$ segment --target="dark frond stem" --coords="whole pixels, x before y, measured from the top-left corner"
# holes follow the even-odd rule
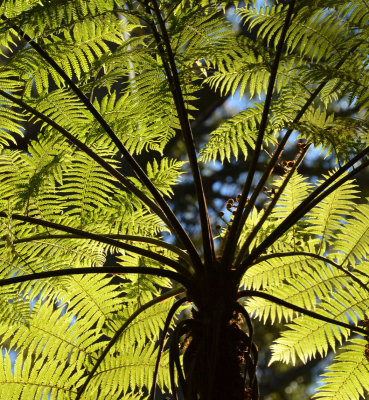
[[[12,219],[29,223],[35,225],[47,227],[75,235],[82,236],[87,239],[89,239],[110,245],[157,261],[173,268],[186,276],[189,276],[189,271],[177,262],[169,258],[145,249],[115,240],[106,236],[92,233],[64,225],[27,216],[15,214],[11,214]],[[4,212],[0,212],[0,218],[9,218],[8,214]]]
[[[258,258],[256,262],[252,265],[255,265],[273,258],[278,258],[294,256],[303,256],[317,259],[331,265],[332,266],[341,271],[348,276],[360,286],[365,290],[369,292],[368,284],[363,283],[360,279],[351,272],[346,269],[341,265],[323,256],[314,253],[308,252],[296,251],[294,252],[276,253],[268,254],[264,256]]]
[[[191,282],[181,275],[173,271],[149,267],[125,267],[107,266],[105,267],[92,267],[70,268],[59,270],[54,270],[46,271],[3,279],[0,279],[0,287],[31,281],[33,280],[50,278],[62,276],[82,275],[91,274],[112,274],[116,275],[125,274],[142,274],[159,276],[168,278],[182,284],[186,288],[190,286]]]
[[[171,360],[173,362],[169,362],[169,372],[171,388],[171,392],[173,399],[174,400],[178,400],[178,395],[175,380],[175,369],[174,362]]]
[[[134,320],[137,316],[147,309],[161,302],[184,292],[186,290],[182,288],[177,288],[169,291],[148,302],[141,307],[132,314],[116,332],[113,337],[109,342],[102,353],[99,357],[90,373],[88,375],[83,385],[79,390],[75,400],[79,400],[93,377],[98,368],[110,350],[118,340],[123,333],[126,329]]]
[[[257,400],[259,399],[259,388],[256,370],[257,372],[258,354],[258,349],[255,343],[251,342],[249,350],[246,355],[245,372],[245,382],[244,386],[246,389],[246,381],[247,373],[249,376],[249,387],[251,390],[251,398]]]
[[[191,324],[192,320],[182,320],[176,327],[172,335],[169,354],[169,361],[170,367],[173,372],[174,373],[174,365],[176,368],[179,382],[183,392],[185,393],[186,389],[186,385],[180,361],[179,352],[179,341],[182,334],[187,330],[186,325]],[[172,389],[174,382],[174,374],[171,377],[171,383]]]
[[[359,166],[353,169],[344,177],[335,183],[332,184],[336,179],[345,173],[347,169],[353,165],[366,155],[369,154],[369,147],[361,151],[361,152],[337,171],[322,184],[312,193],[293,211],[282,222],[260,245],[256,247],[240,266],[236,272],[236,282],[238,282],[252,262],[280,237],[310,210],[327,196],[359,172],[368,166],[369,166],[369,160],[365,161]],[[324,191],[325,187],[328,189]]]
[[[92,149],[76,138],[69,132],[54,121],[21,100],[0,89],[0,95],[6,98],[16,104],[20,107],[49,125],[55,129],[79,149],[85,153],[98,164],[106,170],[109,174],[115,178],[122,184],[124,188],[133,193],[157,215],[175,232],[170,222],[165,215],[160,207],[149,198],[141,191],[128,179],[93,151]]]
[[[275,206],[281,195],[285,189],[293,174],[301,163],[304,157],[310,146],[311,145],[306,145],[298,155],[292,168],[288,172],[282,184],[271,200],[269,204],[261,218],[256,225],[252,230],[250,234],[241,248],[236,260],[236,265],[240,264],[244,255],[248,253],[248,249],[252,241],[255,237],[273,210]]]
[[[169,362],[169,375],[170,379],[171,393],[173,397],[173,400],[178,400],[178,396],[177,389],[175,381],[175,368],[174,361],[172,357],[170,357]]]
[[[165,339],[169,329],[172,319],[174,315],[178,309],[184,302],[188,301],[186,297],[184,297],[173,304],[167,315],[159,343],[158,350],[158,355],[156,361],[155,368],[153,376],[153,382],[151,390],[150,395],[151,400],[156,400],[156,395],[157,379],[160,363],[161,357],[165,343]]]
[[[267,293],[254,290],[243,290],[238,293],[238,298],[247,297],[258,297],[263,298],[284,307],[289,308],[297,312],[325,322],[340,326],[354,332],[367,336],[368,332],[367,330],[337,320],[306,309],[302,307],[297,306]]]
[[[244,384],[246,388],[247,373],[249,373],[250,386],[252,387],[256,376],[257,360],[257,349],[254,353],[254,361],[251,356],[251,351],[253,344],[253,335],[254,331],[252,322],[250,316],[242,305],[236,302],[235,310],[239,312],[243,317],[248,327],[248,336],[244,333],[248,348],[247,351],[245,363]]]
[[[287,130],[281,141],[278,145],[253,192],[253,193],[250,199],[247,203],[244,211],[242,215],[238,230],[238,234],[239,234],[249,215],[254,205],[266,182],[269,177],[273,171],[275,166],[283,151],[285,146],[294,130],[293,127]],[[321,91],[326,85],[329,81],[328,79],[320,83],[300,110],[292,122],[292,126],[298,123],[301,118],[316,98]],[[350,49],[335,66],[335,69],[339,69],[344,63],[351,54],[359,47],[361,43],[358,43]]]
[[[248,173],[233,221],[225,245],[221,263],[225,268],[232,261],[237,245],[237,239],[242,215],[256,170],[261,150],[268,119],[276,77],[286,35],[289,27],[295,4],[295,0],[291,0],[288,9],[280,37],[276,50],[274,61],[271,70],[262,116]]]
[[[167,75],[169,81],[169,85],[172,92],[180,122],[182,132],[191,168],[198,202],[202,233],[204,251],[205,265],[212,265],[215,258],[213,239],[212,234],[202,179],[197,160],[195,145],[191,127],[188,117],[180,82],[174,57],[166,27],[156,0],[151,0],[155,14],[159,24],[161,32],[161,36],[158,33],[155,26],[152,27],[153,31]],[[165,52],[161,45],[161,37],[167,50]],[[166,58],[167,54],[168,62]]]
[[[176,254],[183,260],[191,267],[191,261],[187,253],[182,250],[176,246],[156,238],[141,236],[132,235],[112,234],[98,234],[106,237],[118,240],[126,240],[135,242],[139,242],[152,244],[159,247],[164,248]],[[43,240],[62,239],[87,239],[81,236],[68,234],[48,234],[46,235],[38,235],[30,237],[20,239],[16,239],[12,241],[13,244],[24,243],[35,241]],[[5,246],[0,245],[0,249]]]
[[[168,219],[169,219],[178,237],[188,251],[194,261],[199,262],[199,256],[195,247],[188,235],[167,203],[148,177],[144,171],[120,140],[107,122],[91,103],[88,99],[72,80],[45,50],[34,41],[24,32],[19,28],[13,27],[21,37],[25,39],[29,45],[35,49],[37,53],[41,55],[55,70],[63,79],[80,100],[99,123],[125,158],[130,166],[141,182],[145,185],[159,205]],[[2,15],[3,20],[7,18]]]
[[[253,355],[254,359],[253,361],[254,365],[253,375],[252,379],[250,383],[252,391],[252,398],[255,399],[259,399],[260,394],[259,391],[259,387],[256,370],[257,369],[258,357],[258,349],[255,343],[253,341],[251,344],[251,351]]]
[[[237,303],[236,304],[235,310],[241,313],[244,318],[248,328],[249,337],[252,342],[254,332],[253,325],[251,319],[249,315],[245,309],[241,304]]]

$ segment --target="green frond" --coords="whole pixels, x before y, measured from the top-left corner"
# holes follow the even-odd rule
[[[360,278],[364,284],[368,285],[369,281],[369,262],[366,260],[365,260],[359,264],[356,264],[355,267],[355,274],[357,274],[361,277]]]
[[[359,262],[366,259],[368,255],[369,241],[369,204],[359,204],[354,211],[350,213],[350,217],[345,225],[341,227],[341,231],[336,240],[333,246],[336,251],[343,253],[340,258],[342,263],[348,262],[351,267],[354,267]]]
[[[365,352],[367,341],[363,339],[352,339],[350,344],[344,346],[341,352],[335,356],[333,362],[326,370],[321,381],[323,385],[319,386],[318,393],[313,396],[313,398],[321,399],[348,400],[357,400],[366,398],[369,390],[369,383],[368,379],[369,373],[369,364]]]
[[[283,219],[287,217],[310,193],[312,189],[312,185],[308,182],[306,178],[296,172],[294,172],[289,181],[286,187],[280,197],[273,212],[273,216],[278,219]],[[283,177],[276,179],[273,183],[276,188],[280,187],[284,181]]]
[[[49,217],[51,214],[60,213],[63,208],[57,201],[56,185],[61,184],[64,167],[63,161],[67,155],[60,148],[60,143],[58,138],[54,138],[48,142],[41,141],[33,143],[29,148],[29,153],[31,157],[21,153],[5,150],[0,157],[0,165],[3,175],[0,186],[4,191],[0,203],[3,210],[8,209],[9,205],[13,211],[19,211],[28,213],[30,215]]]
[[[40,272],[46,270],[53,270],[72,267],[102,266],[106,259],[106,255],[105,248],[87,240],[79,240],[75,239],[72,241],[67,238],[63,239],[54,239],[51,234],[41,230],[39,234],[40,238],[34,235],[32,227],[28,226],[29,231],[28,235],[23,231],[24,236],[33,238],[24,242],[15,240],[10,246],[11,251],[8,257],[3,259],[8,261],[12,266],[12,273],[19,272]],[[14,230],[16,237],[21,234],[17,228]],[[50,239],[46,236],[51,235]]]
[[[298,272],[298,270],[284,280],[284,282],[266,287],[268,293],[280,299],[310,310],[315,309],[318,304],[319,299],[324,299],[337,288],[339,288],[346,283],[346,277],[345,273],[337,270],[331,270],[324,264],[318,267],[314,266],[309,266]],[[248,301],[247,306],[248,311],[253,315],[263,321],[264,325],[269,319],[273,324],[276,320],[279,322],[283,321],[287,322],[293,319],[297,315],[294,311],[286,307],[282,307],[275,303],[261,298],[254,298]],[[270,279],[273,275],[271,272],[268,277]]]
[[[258,211],[255,206],[245,222],[242,233],[241,233],[239,242],[239,246],[244,243],[259,221],[262,217],[263,211]],[[258,233],[254,239],[250,244],[250,249],[255,247],[267,237],[276,227],[275,221],[268,220],[261,228]]]
[[[223,95],[229,94],[233,95],[238,88],[240,92],[240,96],[242,96],[247,86],[252,98],[255,95],[260,96],[262,92],[266,92],[268,82],[270,74],[268,66],[260,55],[256,56],[247,63],[232,65],[228,68],[215,73],[204,81],[214,90],[219,90],[220,94]]]
[[[220,12],[217,10],[209,14],[201,16],[196,7],[183,10],[181,14],[174,17],[169,28],[169,34],[172,36],[173,48],[177,53],[179,60],[184,59],[193,60],[193,63],[196,59],[205,59],[207,55],[211,56],[210,51],[218,47],[229,36],[233,37],[234,33],[230,23],[221,18],[214,18]]]
[[[69,77],[75,76],[79,79],[83,73],[89,72],[91,65],[104,54],[111,52],[107,43],[112,42],[119,44],[124,43],[122,32],[123,27],[118,22],[111,26],[107,23],[102,24],[87,20],[83,24],[83,26],[76,25],[71,33],[65,32],[62,38],[59,37],[45,38],[41,47],[45,51],[62,67]],[[0,75],[6,75],[9,70],[14,72],[20,80],[24,82],[24,92],[27,96],[31,96],[36,88],[38,95],[43,95],[49,90],[51,82],[54,82],[56,86],[60,88],[66,86],[63,81],[49,64],[31,46],[26,46],[12,57],[10,57],[0,69]]]
[[[326,157],[334,153],[338,160],[342,158],[346,160],[354,153],[361,149],[366,140],[366,133],[365,122],[359,119],[353,118],[335,118],[333,114],[327,115],[326,111],[318,108],[314,110],[310,109],[301,120],[297,127],[302,137],[315,144],[315,146],[321,146],[321,151],[324,151]]]
[[[134,312],[136,308],[142,305],[156,297],[160,294],[163,288],[171,288],[171,283],[169,279],[153,276],[148,276],[144,274],[131,274],[127,273],[125,277],[128,281],[124,286],[125,290],[127,290],[126,301],[130,304],[131,300],[134,304],[128,309],[124,311],[124,319]],[[125,254],[123,255],[119,255],[119,259],[118,264],[127,267],[137,267],[135,266],[145,267],[162,268],[162,266],[157,262],[153,260],[132,254]],[[164,251],[160,254],[170,256],[167,252]]]
[[[152,380],[156,359],[155,345],[149,343],[144,346],[138,348],[132,345],[125,347],[124,351],[120,350],[116,357],[106,357],[96,373],[82,398],[87,400],[95,398],[99,395],[103,398],[107,396],[112,399],[131,398],[131,394],[136,395],[141,399],[148,399],[147,395],[143,392],[141,388],[146,387],[150,388],[152,384]],[[168,360],[168,354],[164,353],[161,362],[161,367],[159,371],[158,383],[161,388],[169,387]]]
[[[337,45],[340,41],[336,37],[344,37],[347,32],[347,28],[338,17],[327,8],[322,9],[316,8],[315,10],[310,7],[299,8],[297,15],[292,19],[286,39],[286,47],[289,52],[296,51],[311,59],[318,60],[325,58],[331,53],[338,50]],[[241,8],[238,11],[247,26],[250,30],[257,27],[258,36],[266,40],[268,45],[272,42],[275,48],[281,33],[286,13],[286,7],[281,4],[274,6],[263,6],[259,9],[253,8]]]
[[[16,142],[14,135],[18,135],[23,136],[23,128],[22,123],[26,120],[25,116],[12,108],[12,104],[7,100],[0,97],[0,150],[10,145],[10,143],[15,144]],[[3,82],[0,77],[1,82],[1,86],[3,86]]]
[[[116,234],[134,235],[154,237],[162,231],[168,231],[168,228],[164,226],[160,218],[154,214],[148,212],[146,208],[141,205],[133,196],[121,191],[117,191],[113,198],[110,199],[110,208],[108,209],[100,210],[96,215],[92,212],[90,222],[96,232],[104,230],[109,233]]]
[[[111,327],[117,311],[121,308],[123,301],[118,295],[118,289],[121,287],[120,284],[114,284],[112,278],[102,275],[91,275],[81,276],[73,276],[69,278],[59,296],[60,301],[68,306],[68,311],[72,312],[76,320],[76,324],[95,326],[97,332],[101,332],[103,328]]]
[[[301,316],[294,320],[292,324],[286,325],[289,329],[282,332],[281,336],[277,339],[271,347],[272,351],[272,357],[270,363],[277,361],[282,361],[286,363],[292,362],[294,365],[297,357],[305,363],[319,354],[323,358],[327,353],[329,348],[335,349],[337,345],[348,338],[350,332],[346,329],[333,324],[306,316]],[[360,288],[354,288],[352,285],[347,287],[347,290],[341,288],[319,303],[315,311],[324,316],[347,323],[352,321],[356,324],[363,318],[368,308],[369,302],[367,292]]]
[[[142,313],[131,323],[117,342],[115,350],[118,351],[122,349],[131,347],[133,343],[136,343],[137,348],[145,347],[148,343],[155,344],[159,338],[159,335],[163,327],[166,316],[173,303],[172,301],[168,301],[151,307]],[[129,304],[125,309],[116,316],[116,327],[120,328],[117,323],[121,324],[135,311],[148,300],[152,300],[155,296],[150,292],[150,288],[143,282],[141,289],[141,293],[146,292],[147,300],[137,297],[138,301],[134,300],[134,297],[128,298]],[[183,308],[176,312],[178,315]],[[155,290],[158,291],[157,287]]]
[[[17,353],[15,363],[11,358],[10,353],[6,352],[2,357],[2,361],[0,371],[0,379],[2,383],[0,387],[0,392],[1,398],[5,400],[22,399],[39,399],[44,398],[68,400],[72,399],[76,396],[77,392],[76,388],[80,385],[80,381],[83,377],[83,371],[76,371],[74,366],[66,366],[57,361],[45,364],[43,358],[34,361],[24,353]]]
[[[109,200],[114,192],[115,185],[107,172],[94,161],[86,157],[84,153],[80,152],[75,152],[73,156],[73,161],[68,167],[67,173],[64,179],[64,184],[61,190],[61,194],[67,195],[68,200],[64,206],[68,209],[65,213],[66,216],[75,218],[79,223],[81,228],[86,225],[89,221],[90,216],[96,208],[103,208],[109,205]],[[111,156],[108,151],[106,156]]]
[[[138,394],[142,398],[147,398],[142,391],[141,388],[145,387],[150,388],[152,384],[152,378],[156,361],[157,351],[156,343],[161,328],[163,327],[165,318],[173,302],[169,301],[157,304],[144,312],[130,324],[118,341],[111,350],[109,355],[104,360],[95,374],[87,390],[84,398],[88,399],[96,397],[96,391],[101,391],[101,395],[105,395],[107,388],[114,388],[113,398],[119,399],[126,396]],[[164,352],[160,366],[158,380],[159,387],[164,389],[169,387],[168,358],[168,353]],[[122,324],[124,320],[135,310],[139,307],[139,304],[132,302],[117,319]]]
[[[0,176],[0,187],[2,195],[0,202],[2,211],[9,208],[9,202],[14,206],[18,203],[21,191],[21,186],[27,184],[27,172],[28,163],[21,151],[14,151],[4,150],[0,156],[0,166],[2,173]]]
[[[0,317],[2,322],[13,326],[17,326],[23,324],[29,327],[30,311],[31,305],[29,297],[21,293],[15,286],[11,288],[1,288],[0,292],[1,296],[0,303]]]
[[[165,157],[160,160],[160,165],[155,158],[151,165],[149,162],[147,165],[148,176],[160,192],[168,196],[172,195],[173,193],[171,186],[177,182],[182,174],[181,167],[186,163]]]
[[[138,37],[132,37],[128,38],[122,43],[115,48],[111,48],[92,63],[89,70],[81,75],[81,88],[85,93],[89,93],[96,88],[105,87],[113,95],[112,87],[114,84],[126,79],[130,74],[136,72],[133,63],[139,62],[147,51],[147,46],[145,43],[146,36],[143,35]],[[104,70],[104,74],[100,73]]]
[[[213,7],[217,7],[221,6],[224,10],[226,6],[233,5],[236,7],[242,2],[238,1],[233,1],[211,0],[201,0],[199,1],[195,0],[181,0],[178,5],[177,8],[187,9],[185,8],[189,7],[200,6],[204,8],[205,13],[208,7],[211,11]]]
[[[254,107],[240,113],[234,117],[221,124],[219,128],[212,132],[208,143],[201,149],[200,156],[200,160],[206,162],[211,160],[215,162],[219,156],[222,163],[226,158],[229,162],[232,155],[237,159],[238,158],[239,150],[240,149],[245,159],[247,157],[248,151],[247,147],[254,148],[254,143],[256,139],[257,131],[257,126],[261,118],[262,112],[262,106]]]
[[[7,377],[1,381],[9,387],[15,387],[10,394],[21,393],[26,399],[33,387],[38,390],[34,394],[47,393],[62,399],[64,389],[71,393],[76,393],[76,389],[83,381],[82,377],[85,372],[85,368],[93,365],[106,342],[106,337],[110,337],[133,312],[138,306],[134,298],[128,299],[129,305],[121,312],[122,301],[114,287],[119,288],[121,284],[112,285],[111,279],[100,276],[70,277],[57,299],[41,303],[39,307],[35,307],[27,324],[14,321],[10,330],[8,325],[1,325],[0,332],[4,344],[8,340],[10,349],[17,349],[21,347],[31,354],[36,362],[33,367],[42,377],[33,374],[27,375],[27,364],[32,357],[27,357],[24,362],[21,353],[17,352],[13,375],[11,371],[6,372],[9,367],[6,361],[3,365]],[[136,394],[142,396],[141,388],[150,386],[156,359],[156,342],[168,311],[173,301],[159,303],[137,317],[123,334],[94,377],[93,394],[95,390],[103,392],[119,379],[119,385],[114,389],[121,396],[123,392],[127,398],[133,398]],[[168,358],[165,352],[159,376],[159,387],[169,387]],[[142,286],[141,291],[151,292],[152,287]],[[69,374],[74,370],[76,380],[71,380]],[[68,381],[68,390],[62,383]],[[91,390],[85,395],[90,396]],[[9,357],[6,352],[5,357]]]
[[[353,181],[346,182],[320,202],[317,206],[313,208],[307,216],[307,222],[309,225],[308,232],[313,235],[317,235],[320,240],[319,252],[324,252],[326,247],[329,243],[330,239],[336,237],[339,231],[344,225],[344,220],[351,212],[355,206],[354,200],[358,197],[357,194],[358,193],[357,186]],[[316,182],[319,186],[320,181]],[[332,175],[333,171],[329,174]]]
[[[306,249],[303,243],[303,223],[302,226],[298,225],[294,226],[283,235],[270,247],[268,252],[273,253],[295,251]],[[260,228],[255,236],[249,244],[249,248],[248,251],[250,251],[264,241],[278,226],[281,220],[276,218],[268,218]],[[242,247],[261,219],[265,211],[264,209],[259,211],[254,207],[245,223],[239,239],[239,248]],[[247,279],[245,275],[244,279]]]
[[[275,224],[279,224],[285,218],[309,195],[312,189],[312,185],[301,175],[296,172],[294,172],[281,195],[277,202],[275,207],[273,210],[271,215],[275,222]],[[301,220],[295,224],[276,243],[282,251],[291,251],[298,250],[303,240],[305,232],[305,221]],[[284,176],[276,179],[273,183],[277,190],[282,184],[285,178]],[[273,194],[268,193],[268,195],[273,196]],[[288,169],[287,167],[286,173],[288,173]]]
[[[158,63],[157,59],[152,57],[147,51],[144,56],[142,54],[135,64],[135,70],[134,77],[122,94],[123,94],[114,106],[114,112],[108,112],[113,110],[112,103],[115,98],[115,94],[111,95],[110,106],[106,109],[107,119],[115,130],[118,136],[130,152],[138,154],[144,151],[156,150],[161,153],[169,140],[175,136],[175,131],[180,128],[174,102],[163,70],[163,66]],[[185,100],[193,100],[193,96],[186,96]],[[187,102],[189,109],[193,108]]]
[[[0,2],[0,279],[5,280],[37,273],[99,266],[99,272],[31,280],[9,286],[3,281],[0,286],[0,334],[1,340],[0,399],[23,400],[143,400],[149,397],[162,329],[179,292],[173,280],[141,272],[151,268],[173,272],[178,281],[189,282],[185,301],[196,303],[177,308],[167,333],[170,337],[180,318],[194,318],[178,344],[181,354],[196,335],[195,322],[208,312],[197,301],[213,289],[211,280],[219,262],[209,262],[211,249],[166,208],[166,198],[171,197],[185,170],[182,148],[187,147],[192,171],[197,171],[197,162],[240,160],[254,175],[244,194],[251,197],[261,175],[264,191],[245,202],[246,213],[231,244],[230,259],[223,257],[226,273],[246,269],[237,289],[256,290],[331,319],[329,323],[256,296],[245,298],[245,308],[249,315],[271,325],[279,323],[285,328],[273,344],[271,361],[304,362],[337,350],[338,354],[327,369],[315,399],[359,400],[367,395],[369,375],[367,329],[357,329],[369,311],[369,199],[359,198],[358,185],[349,179],[287,228],[295,209],[335,172],[323,173],[312,183],[292,168],[304,169],[293,162],[315,147],[335,166],[349,160],[369,145],[369,70],[368,45],[369,5],[363,0],[297,0],[292,11],[288,2],[267,3],[214,0],[159,0],[152,2],[105,0],[4,0]],[[210,90],[222,96],[244,96],[248,108],[224,121],[206,137],[194,129],[199,158],[191,144],[190,122],[204,112],[203,93]],[[163,393],[170,389],[168,343],[166,340],[157,383]],[[46,122],[22,109],[29,105],[70,133],[68,139]],[[227,227],[217,239],[224,241],[239,216],[231,212],[224,217]],[[337,326],[334,321],[352,325],[366,339],[350,338],[351,330]],[[254,172],[252,158],[258,133],[262,141]],[[60,67],[75,86],[54,69],[43,51]],[[103,269],[113,265],[125,272],[110,276]],[[201,208],[203,229],[206,225],[205,208],[200,199],[193,206]],[[367,161],[365,156],[347,170],[347,175]],[[79,390],[97,367],[82,395]],[[278,47],[284,26],[287,32],[283,45]],[[111,128],[124,148],[112,140]],[[95,154],[86,155],[80,142]],[[106,125],[93,116],[96,109]],[[288,11],[292,12],[290,23],[285,24]],[[275,76],[274,85],[268,89],[270,78]],[[237,32],[238,17],[244,25]],[[302,138],[307,146],[296,145]]]
[[[273,55],[271,49],[266,46],[262,39],[252,39],[242,36],[234,37],[230,36],[223,39],[223,48],[219,48],[215,47],[210,55],[204,58],[205,65],[207,59],[211,62],[210,66],[214,66],[215,70],[205,81],[213,90],[219,90],[222,95],[230,93],[232,96],[238,88],[241,97],[246,92],[251,100],[256,96],[260,98],[262,94],[266,92],[269,79]],[[300,96],[305,97],[307,88],[306,73],[303,61],[297,55],[284,55],[281,60],[278,67],[278,71],[275,84],[276,91],[280,93],[284,91],[300,89]],[[303,99],[296,97],[297,104]],[[208,72],[212,72],[211,67]]]
[[[264,103],[259,104],[255,103],[254,106],[242,111],[221,124],[218,128],[211,132],[209,140],[200,152],[200,160],[206,162],[211,160],[214,161],[218,158],[223,162],[226,158],[229,162],[233,156],[237,160],[241,149],[243,157],[246,159],[250,149],[253,150],[263,111]],[[264,137],[264,147],[276,141],[275,136],[293,120],[295,113],[306,99],[306,94],[296,87],[291,86],[290,90],[283,90],[277,100],[273,103],[271,111],[271,116],[266,129],[266,133]]]
[[[9,348],[17,350],[20,348],[26,349],[28,353],[36,358],[41,358],[52,361],[63,359],[63,354],[68,355],[66,363],[73,365],[79,370],[83,368],[85,360],[95,356],[93,352],[103,343],[97,344],[102,332],[96,332],[91,329],[93,325],[88,320],[88,324],[83,324],[82,328],[73,322],[73,315],[69,312],[65,313],[62,307],[57,307],[57,313],[55,310],[55,305],[52,301],[48,301],[38,307],[33,311],[30,319],[28,325],[16,326],[12,326],[12,331],[7,327],[1,326],[2,341],[9,340]]]
[[[102,20],[104,16],[109,20],[109,16],[113,14],[115,3],[113,0],[104,1],[98,0],[87,1],[83,0],[74,1],[54,0],[42,3],[42,8],[39,1],[18,1],[4,2],[1,6],[1,13],[7,16],[8,20],[2,24],[0,31],[1,36],[8,30],[13,27],[21,28],[25,29],[27,34],[32,37],[38,37],[51,34],[56,34],[63,31],[73,29],[86,30],[88,25],[95,19],[95,23]]]
[[[57,123],[62,126],[76,136],[82,138],[83,134],[87,133],[87,128],[91,121],[91,117],[77,97],[64,89],[60,89],[51,92],[43,96],[39,96],[37,100],[29,101],[29,104],[45,115],[52,119]]]
[[[312,256],[302,255],[292,255],[290,256],[279,257],[277,256],[255,264],[249,268],[243,279],[243,285],[256,290],[275,286],[276,287],[280,286],[284,281],[298,277],[300,273],[323,269],[327,268],[326,264],[321,260],[316,259]]]

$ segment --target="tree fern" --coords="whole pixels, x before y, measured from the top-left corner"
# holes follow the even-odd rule
[[[258,320],[267,325],[281,324],[282,330],[272,344],[270,364],[279,361],[293,364],[337,352],[313,398],[358,400],[367,397],[368,388],[369,227],[367,194],[356,177],[368,167],[368,5],[361,1],[316,1],[294,0],[261,6],[254,2],[148,0],[144,1],[60,0],[39,1],[5,0],[0,4],[0,197],[1,255],[0,277],[1,399],[154,399],[171,391],[175,400],[259,399],[258,350],[260,336],[255,332]],[[203,110],[202,94],[208,90],[215,96],[247,98],[247,106],[199,138],[195,120]],[[224,162],[241,167],[237,188],[217,216],[211,213],[205,176],[214,172]],[[172,211],[179,196],[175,185],[191,182],[189,205],[195,209],[194,225],[199,225],[199,236],[183,223],[182,216]],[[321,163],[316,180],[303,175],[313,149],[320,149],[329,164],[328,170]],[[240,19],[241,27],[236,33],[228,13]],[[213,237],[219,217],[222,221],[216,242]]]

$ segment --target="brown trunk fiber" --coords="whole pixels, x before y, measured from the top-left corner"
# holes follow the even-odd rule
[[[218,307],[213,307],[213,312],[207,313],[194,312],[194,316],[197,321],[188,338],[189,343],[184,355],[183,361],[186,384],[184,391],[185,400],[258,400],[256,379],[252,385],[255,367],[250,352],[250,343],[249,336],[242,330],[242,315],[236,312],[222,313]]]

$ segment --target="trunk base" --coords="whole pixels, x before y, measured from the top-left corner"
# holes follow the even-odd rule
[[[231,318],[221,318],[219,311],[215,308],[213,314],[203,314],[204,318],[201,318],[201,314],[195,311],[193,312],[196,322],[185,340],[185,351],[183,362],[185,377],[185,385],[183,389],[185,400],[258,400],[259,396],[257,387],[256,368],[257,349],[242,328],[243,323],[242,314],[236,311],[231,312]]]

